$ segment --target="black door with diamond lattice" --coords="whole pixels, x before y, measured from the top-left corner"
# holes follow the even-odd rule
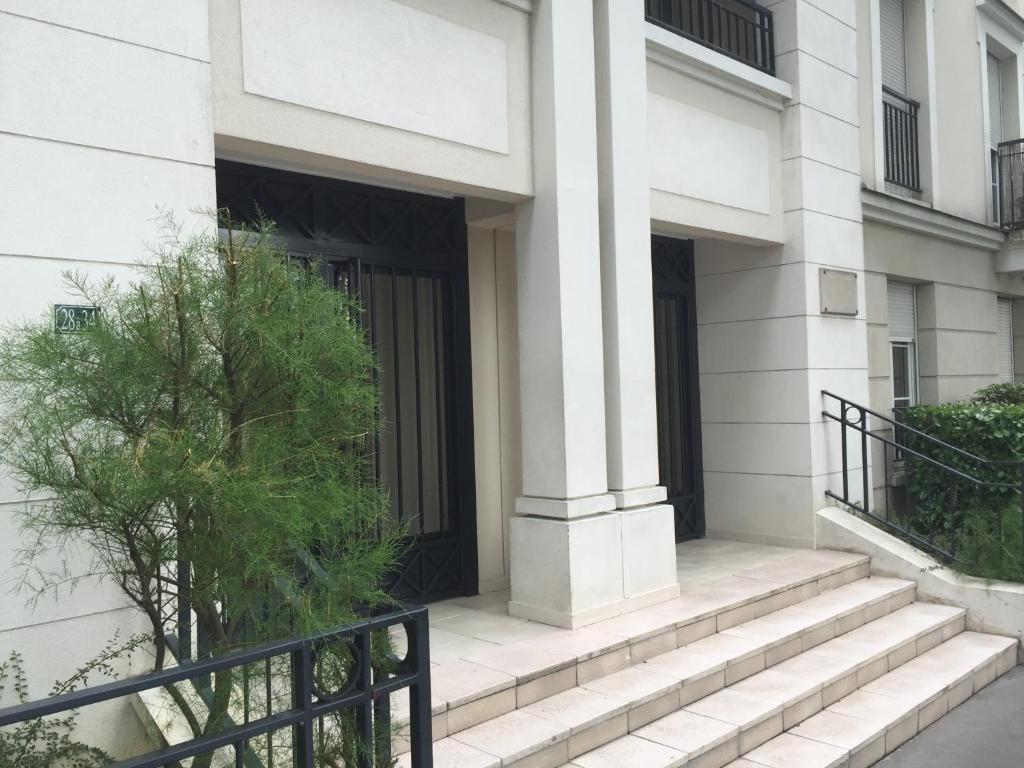
[[[382,425],[370,462],[376,478],[388,490],[392,514],[409,528],[408,551],[391,579],[390,592],[398,598],[423,601],[476,592],[477,577],[466,240],[464,201],[416,194],[225,161],[216,162],[218,208],[228,208],[235,221],[254,222],[261,216],[274,221],[286,249],[295,255],[316,258],[330,283],[359,297],[362,309],[362,323],[379,359],[375,376],[381,396]]]
[[[702,537],[704,533],[704,491],[701,444],[693,242],[655,236],[652,240],[652,270],[653,278],[659,459],[660,481],[667,489],[668,501],[675,509],[676,541]]]

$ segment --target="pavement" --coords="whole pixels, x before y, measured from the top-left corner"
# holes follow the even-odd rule
[[[1024,764],[1024,667],[1018,667],[988,686],[877,764],[875,768],[1022,768]]]

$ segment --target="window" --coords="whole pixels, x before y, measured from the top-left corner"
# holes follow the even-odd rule
[[[918,396],[917,351],[916,287],[912,284],[893,281],[888,281],[888,317],[892,365],[893,405],[895,409],[916,405]]]
[[[882,97],[881,105],[884,170],[884,181],[915,193],[921,193],[921,181],[918,138],[918,112],[921,105],[908,96],[908,67],[904,0],[882,0],[880,8],[880,38]]]
[[[908,91],[907,79],[907,63],[904,0],[882,0],[880,8],[881,68],[883,86],[905,97]]]
[[[989,147],[991,186],[991,201],[994,221],[999,222],[999,171],[998,148],[999,144],[1003,139],[1003,92],[1001,80],[1001,62],[995,55],[987,53],[987,78],[989,121],[988,141]]]
[[[1012,310],[1012,300],[999,297],[997,305],[997,332],[998,346],[999,378],[1001,382],[1013,383],[1014,379]]]

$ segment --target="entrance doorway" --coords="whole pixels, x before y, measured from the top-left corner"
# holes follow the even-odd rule
[[[703,537],[705,529],[704,512],[704,492],[701,443],[693,242],[658,236],[652,236],[652,268],[654,299],[654,325],[660,483],[667,488],[668,502],[675,510],[676,541]]]
[[[408,527],[407,554],[390,578],[389,591],[399,599],[426,601],[477,592],[477,576],[466,230],[463,200],[432,197],[225,161],[216,162],[218,208],[229,208],[233,219],[251,223],[261,216],[274,221],[288,253],[318,261],[329,284],[358,296],[362,309],[360,320],[378,357],[375,375],[381,397],[382,425],[369,463],[376,478],[388,491],[392,515]]]

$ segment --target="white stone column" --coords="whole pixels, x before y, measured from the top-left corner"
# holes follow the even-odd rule
[[[835,0],[824,12],[819,4],[805,0],[784,0],[770,5],[775,19],[777,73],[793,86],[794,97],[783,110],[783,202],[786,220],[786,241],[782,258],[803,276],[801,333],[806,349],[803,366],[806,370],[808,432],[802,428],[796,439],[805,445],[806,465],[798,472],[808,474],[810,502],[802,511],[798,507],[770,528],[770,535],[804,544],[813,540],[813,511],[831,503],[824,493],[840,484],[840,429],[821,416],[821,390],[827,389],[864,404],[869,401],[864,246],[861,207],[860,115],[857,94],[858,73],[856,0]],[[853,318],[831,314],[823,306],[820,294],[821,269],[856,275],[857,313]],[[787,426],[777,424],[768,450],[782,455]],[[859,454],[852,453],[851,469],[862,465]]]
[[[591,0],[539,0],[532,15],[532,94],[535,197],[516,210],[516,233],[523,466],[523,496],[516,500],[516,515],[511,522],[511,614],[566,627],[580,626],[620,613],[623,601],[622,530],[613,495],[608,493],[605,433],[594,77],[594,44]]]
[[[635,4],[612,0],[595,0],[594,5],[601,264],[608,482],[622,520],[624,596],[632,608],[678,595],[673,507],[665,504],[666,491],[659,481],[650,233],[645,18]]]

